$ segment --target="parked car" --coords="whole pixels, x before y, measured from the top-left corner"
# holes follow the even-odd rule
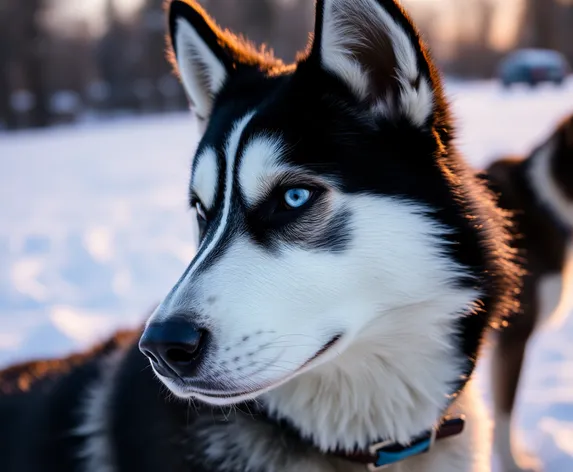
[[[541,49],[522,49],[514,52],[507,56],[500,64],[498,71],[498,77],[504,86],[508,87],[516,83],[525,83],[531,86],[535,86],[543,82],[550,82],[560,85],[564,82],[570,68],[565,57],[557,51]]]

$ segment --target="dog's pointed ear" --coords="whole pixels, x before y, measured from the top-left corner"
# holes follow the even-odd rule
[[[208,16],[198,3],[193,0],[173,0],[169,6],[169,38],[173,53],[172,61],[176,67],[191,105],[198,117],[203,120],[208,118],[211,111],[213,99],[223,86],[229,75],[230,59],[222,44],[224,38],[222,32]]]
[[[263,69],[268,66],[269,58],[249,44],[217,26],[196,0],[172,0],[169,4],[168,18],[169,24],[168,40],[172,49],[171,60],[178,72],[192,108],[201,120],[209,119],[214,100],[227,80],[240,69],[249,67]]]
[[[344,82],[358,99],[368,102],[375,110],[391,117],[399,114],[406,117],[416,125],[423,126],[433,114],[434,97],[432,67],[417,32],[406,14],[394,0],[316,0],[316,25],[310,54],[319,58],[321,66]]]

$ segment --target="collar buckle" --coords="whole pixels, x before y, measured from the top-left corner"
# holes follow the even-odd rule
[[[408,445],[404,445],[391,441],[385,441],[373,444],[369,448],[369,452],[376,458],[374,462],[367,465],[368,471],[373,472],[380,471],[387,468],[395,463],[400,462],[408,458],[423,454],[429,451],[435,442],[436,436],[436,429],[432,429],[422,434],[411,441]]]

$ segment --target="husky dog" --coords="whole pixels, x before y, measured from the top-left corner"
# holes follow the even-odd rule
[[[512,453],[511,418],[527,342],[536,328],[551,317],[554,322],[568,311],[564,309],[571,305],[566,298],[567,292],[571,290],[571,238],[573,227],[573,115],[562,122],[551,136],[527,157],[506,157],[491,164],[484,175],[493,191],[499,194],[498,205],[514,214],[515,245],[525,270],[520,312],[511,318],[507,327],[499,333],[493,360],[493,377],[496,425],[495,430],[495,444],[505,470],[535,470],[534,463],[525,469],[520,468],[519,463],[528,461],[517,452]]]
[[[169,35],[175,65],[203,131],[190,174],[190,206],[196,210],[199,241],[195,258],[147,323],[138,345],[148,362],[133,343],[119,344],[113,356],[93,355],[79,363],[67,360],[53,367],[21,366],[4,375],[13,392],[0,399],[0,421],[5,436],[1,457],[8,457],[8,471],[82,470],[87,472],[162,471],[359,471],[385,469],[395,472],[478,472],[490,469],[489,427],[471,380],[486,328],[513,307],[518,282],[501,216],[483,183],[466,166],[455,149],[452,125],[439,76],[409,17],[394,0],[318,0],[312,42],[296,64],[288,66],[228,32],[220,30],[195,1],[174,0],[169,5]]]

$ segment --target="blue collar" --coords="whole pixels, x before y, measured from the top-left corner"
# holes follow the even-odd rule
[[[368,452],[358,451],[349,453],[345,452],[335,452],[336,455],[349,461],[361,463],[365,465],[369,471],[378,471],[409,458],[426,453],[431,449],[434,441],[458,435],[464,430],[465,418],[463,415],[458,417],[453,417],[444,418],[438,427],[426,431],[410,440],[407,444],[403,444],[389,440],[375,443],[368,448]]]

